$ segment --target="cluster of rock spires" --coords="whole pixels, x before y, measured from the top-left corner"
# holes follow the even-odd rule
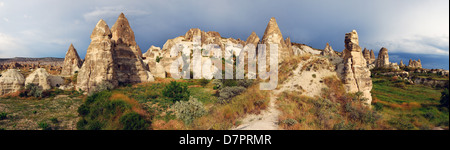
[[[26,84],[31,83],[38,85],[43,89],[49,89],[53,87],[59,87],[64,81],[62,77],[69,77],[77,73],[77,82],[74,88],[89,92],[95,91],[97,87],[103,84],[108,84],[115,87],[121,84],[131,84],[143,82],[153,81],[154,77],[163,78],[170,77],[171,64],[179,58],[181,54],[172,55],[171,50],[176,48],[177,44],[191,45],[188,49],[192,49],[193,43],[199,43],[202,49],[206,49],[209,44],[215,44],[221,49],[224,54],[229,53],[225,47],[234,48],[251,44],[255,46],[259,44],[278,44],[279,62],[296,55],[315,55],[314,59],[321,56],[330,62],[323,62],[316,65],[323,65],[322,68],[331,68],[332,74],[340,78],[348,92],[362,92],[364,97],[369,100],[365,102],[370,104],[372,100],[370,92],[372,88],[372,83],[370,69],[376,67],[387,67],[396,68],[405,66],[401,60],[400,65],[390,62],[387,48],[381,48],[376,60],[373,50],[364,49],[360,48],[358,35],[355,30],[345,34],[345,48],[342,53],[334,51],[328,42],[323,50],[319,50],[303,44],[293,43],[289,37],[284,39],[275,18],[271,18],[261,39],[254,31],[245,41],[239,39],[227,38],[223,38],[218,32],[210,31],[206,32],[196,28],[191,29],[182,36],[167,40],[162,48],[153,45],[143,54],[135,39],[134,33],[125,15],[122,12],[111,29],[102,19],[97,23],[90,36],[91,42],[88,48],[84,62],[79,56],[73,45],[71,44],[66,54],[61,73],[61,77],[48,74],[44,69],[37,69],[25,79],[18,70],[12,69],[5,71],[0,78],[0,95],[17,91]],[[415,61],[410,60],[408,67],[422,68],[420,60]],[[202,58],[201,65],[205,63],[211,63],[209,59]],[[195,37],[201,37],[201,41],[195,41]],[[211,70],[218,70],[213,65]],[[332,67],[328,66],[332,63]]]

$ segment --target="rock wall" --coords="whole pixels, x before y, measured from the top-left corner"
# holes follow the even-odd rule
[[[24,87],[25,79],[21,73],[18,70],[14,69],[9,69],[2,73],[1,72],[0,83],[0,95],[2,95],[15,92]]]

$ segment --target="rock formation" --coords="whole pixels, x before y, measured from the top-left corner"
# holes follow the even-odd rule
[[[134,54],[140,57],[142,57],[142,52],[135,40],[135,36],[133,31],[131,28],[129,23],[127,19],[123,13],[121,13],[114,25],[113,25],[111,29],[112,35],[112,40],[113,40],[117,43],[115,44],[120,44],[126,46],[130,48]]]
[[[390,64],[389,58],[388,51],[386,48],[382,47],[379,52],[378,57],[376,60],[376,66],[374,67],[384,68],[388,68]]]
[[[346,33],[345,38],[345,48],[343,53],[344,62],[338,67],[341,73],[341,77],[345,87],[347,91],[351,93],[362,92],[364,97],[368,99],[366,102],[369,106],[372,100],[371,94],[370,92],[372,88],[372,81],[370,76],[371,74],[363,55],[361,52],[361,48],[359,45],[359,41],[357,32],[354,29],[351,33]]]
[[[405,65],[401,59],[400,62],[399,66],[401,67],[405,67]]]
[[[65,56],[64,64],[62,70],[61,75],[65,75],[66,76],[72,75],[81,68],[82,64],[82,61],[79,56],[76,50],[73,45],[74,44],[71,44]]]
[[[421,60],[420,59],[416,60],[418,61],[410,59],[409,62],[408,67],[413,68],[422,68]]]
[[[8,69],[8,70],[2,73],[1,72],[0,81],[0,95],[2,95],[15,92],[21,89],[24,85],[25,80],[23,76],[20,72],[15,69]]]
[[[363,53],[364,58],[366,59],[366,63],[369,64],[371,64],[370,59],[371,59],[370,55],[370,51],[368,49],[364,48]]]
[[[122,13],[111,30],[110,30],[107,24],[102,20],[99,21],[93,31],[91,37],[91,42],[88,48],[84,63],[79,72],[77,84],[77,88],[88,92],[95,91],[97,86],[104,83],[116,86],[120,84],[137,83],[150,81],[154,80],[153,76],[148,69],[148,66],[142,61],[142,53],[134,38],[134,34],[129,25],[128,21]]]
[[[370,59],[370,64],[374,63],[376,59],[375,56],[375,55],[373,51],[374,50],[370,50],[370,57],[369,61]]]
[[[111,39],[112,34],[108,26],[104,20],[100,20],[97,24],[92,33],[90,37],[91,41],[86,53],[85,60],[79,72],[77,79],[77,89],[83,90],[87,92],[95,91],[96,87],[101,84],[105,83],[109,83],[115,86],[119,85],[116,79],[116,70],[114,65],[115,61],[113,56],[114,54],[114,43]]]
[[[161,62],[162,56],[161,49],[160,47],[156,47],[152,45],[147,51],[147,52],[142,55],[145,57],[144,62],[148,66],[150,71],[155,77],[164,78],[166,77],[166,73],[164,68],[160,62]]]
[[[25,81],[25,85],[32,84],[39,86],[42,90],[47,90],[51,89],[52,86],[51,85],[50,75],[46,70],[42,68],[39,68],[37,69],[29,75],[28,76]]]
[[[284,60],[284,59],[293,55],[294,54],[292,50],[293,49],[289,49],[284,40],[281,32],[279,28],[275,18],[272,17],[269,22],[264,33],[264,35],[262,39],[262,43],[265,44],[266,44],[266,50],[268,53],[266,54],[269,54],[268,50],[270,49],[269,44],[277,44],[278,46],[278,53],[279,57],[278,61],[280,62]]]
[[[251,44],[252,44],[256,47],[257,47],[259,42],[260,42],[260,39],[255,32],[252,32],[250,36],[248,37],[246,41],[246,45]]]
[[[330,43],[326,43],[326,47],[324,49],[321,53],[322,56],[332,56],[336,57],[338,56],[329,44]]]

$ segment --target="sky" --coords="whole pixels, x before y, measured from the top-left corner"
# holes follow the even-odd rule
[[[253,30],[261,38],[271,17],[275,17],[284,38],[290,37],[292,42],[307,44],[315,48],[323,49],[328,41],[335,51],[343,51],[345,33],[357,30],[361,47],[373,49],[376,55],[382,46],[387,48],[393,62],[398,62],[402,58],[405,64],[410,59],[421,59],[424,67],[449,69],[449,0],[443,0],[313,0],[174,0],[129,0],[125,1],[111,0],[0,0],[0,58],[23,57],[58,57],[63,58],[72,42],[83,59],[90,42],[90,36],[97,22],[103,18],[111,28],[122,11],[126,15],[135,34],[136,41],[144,53],[152,45],[162,47],[167,40],[184,34],[191,28],[199,28],[205,31],[217,31],[224,37],[240,38],[245,41]]]

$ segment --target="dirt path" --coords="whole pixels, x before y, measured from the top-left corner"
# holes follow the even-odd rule
[[[242,118],[242,124],[237,127],[233,128],[233,130],[277,130],[279,129],[278,124],[278,117],[280,113],[276,106],[276,99],[277,99],[276,95],[278,95],[279,91],[275,90],[270,93],[270,98],[269,107],[258,115],[252,114],[247,115],[243,120]]]

